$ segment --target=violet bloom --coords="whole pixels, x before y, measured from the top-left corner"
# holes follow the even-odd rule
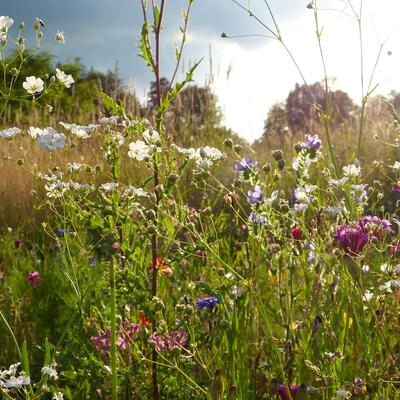
[[[37,271],[33,271],[28,274],[28,278],[27,279],[30,285],[34,287],[38,286],[40,283],[40,273]]]
[[[249,190],[248,193],[248,200],[250,204],[255,204],[260,203],[263,197],[263,194],[261,190],[261,186],[256,186],[254,191]]]
[[[202,298],[196,300],[196,307],[200,310],[207,309],[211,310],[215,308],[220,302],[220,301],[217,297],[213,296],[208,297]]]
[[[122,328],[116,333],[117,337],[117,345],[119,349],[124,350],[129,346],[135,335],[136,336],[141,330],[141,328],[139,324],[125,322],[122,322]]]
[[[259,215],[255,214],[257,213],[251,212],[249,216],[249,220],[255,224],[256,225],[262,225],[264,224],[266,220],[264,215]]]
[[[394,232],[389,221],[385,219],[381,219],[376,216],[363,216],[359,221],[360,226],[366,231],[370,232],[372,235],[378,239],[382,239],[382,238],[385,233],[389,234],[393,234]]]
[[[92,336],[91,339],[92,342],[97,349],[102,351],[107,353],[110,349],[111,343],[111,332],[108,328],[105,332],[97,335]]]
[[[392,191],[395,192],[400,192],[400,184],[393,184],[392,187]]]
[[[182,330],[177,330],[179,331],[174,331],[167,333],[163,335],[157,335],[156,333],[152,333],[148,339],[148,343],[155,344],[155,349],[159,352],[176,348],[184,347],[187,343],[188,337],[187,332]]]
[[[280,384],[278,388],[278,393],[279,397],[283,400],[295,399],[298,391],[300,390],[301,385],[293,385],[295,386],[290,385]],[[290,393],[290,398],[289,396]]]
[[[305,138],[305,142],[303,146],[306,149],[310,150],[314,150],[318,149],[321,145],[321,141],[318,135],[316,134],[314,135],[306,134]]]
[[[343,249],[347,255],[356,256],[360,253],[369,240],[368,234],[358,223],[354,223],[349,225],[340,225],[337,229],[334,238],[334,243],[340,243]]]
[[[245,172],[251,169],[255,168],[256,165],[253,160],[252,161],[249,157],[245,156],[242,160],[237,162],[235,167],[237,172]]]

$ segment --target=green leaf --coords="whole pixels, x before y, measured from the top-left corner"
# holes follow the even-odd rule
[[[27,344],[25,339],[24,341],[21,350],[21,361],[23,369],[27,376],[30,376],[29,361],[27,350]]]
[[[123,106],[116,103],[115,100],[106,94],[102,92],[98,92],[101,98],[106,109],[114,115],[122,116],[125,115],[125,110]]]
[[[150,67],[153,72],[155,72],[155,65],[152,54],[149,42],[148,41],[148,24],[149,23],[145,22],[142,27],[141,35],[141,39],[138,46],[139,52],[138,56],[139,55],[146,63],[148,67]]]
[[[350,273],[354,280],[359,281],[361,274],[361,269],[357,263],[355,262],[353,258],[347,255],[346,254],[343,258],[343,260],[347,266]]]

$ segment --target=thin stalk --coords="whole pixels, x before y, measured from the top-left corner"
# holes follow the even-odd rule
[[[111,301],[111,363],[112,385],[112,400],[118,400],[118,390],[117,367],[117,359],[116,336],[116,299],[115,276],[115,264],[114,257],[112,257],[110,263],[110,279]]]

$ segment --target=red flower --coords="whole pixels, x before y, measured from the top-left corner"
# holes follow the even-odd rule
[[[296,240],[300,240],[302,237],[302,231],[300,227],[295,227],[293,228],[292,228],[291,232],[292,238]]]
[[[40,273],[36,271],[35,271],[28,273],[28,277],[27,279],[30,285],[34,287],[39,285],[40,283]]]
[[[160,258],[156,258],[156,265],[155,265],[157,269],[161,266],[165,265],[164,264],[164,263],[163,259],[159,257]],[[153,270],[154,268],[154,263],[151,263],[149,268],[151,269],[149,270]]]
[[[151,324],[151,320],[145,316],[144,312],[141,309],[138,314],[139,321],[141,325],[148,326],[152,325]]]

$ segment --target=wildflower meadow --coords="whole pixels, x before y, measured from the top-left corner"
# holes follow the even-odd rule
[[[304,12],[313,16],[316,48],[320,49],[323,81],[316,83],[307,82],[267,0],[264,4],[269,24],[244,1],[227,0],[225,5],[239,10],[283,49],[289,65],[298,71],[299,83],[284,103],[269,109],[263,136],[251,144],[224,126],[215,93],[193,83],[201,61],[183,64],[192,13],[203,1],[188,0],[183,12],[165,0],[135,0],[142,17],[142,31],[131,33],[138,43],[131,56],[140,58],[153,77],[148,102],[143,105],[123,84],[117,73],[89,71],[78,61],[67,64],[55,63],[49,52],[68,43],[68,31],[48,31],[46,20],[15,21],[12,16],[0,16],[0,389],[1,399],[144,399],[209,400],[400,399],[400,151],[400,97],[394,92],[386,97],[374,95],[374,75],[366,77],[361,103],[356,104],[344,93],[331,88],[325,68],[325,52],[318,0],[304,3]],[[179,38],[171,77],[163,71],[165,13],[180,14]],[[362,23],[361,7],[349,1],[356,26]],[[35,35],[33,44],[26,40],[27,31]],[[229,42],[229,35],[221,32],[221,39]]]

